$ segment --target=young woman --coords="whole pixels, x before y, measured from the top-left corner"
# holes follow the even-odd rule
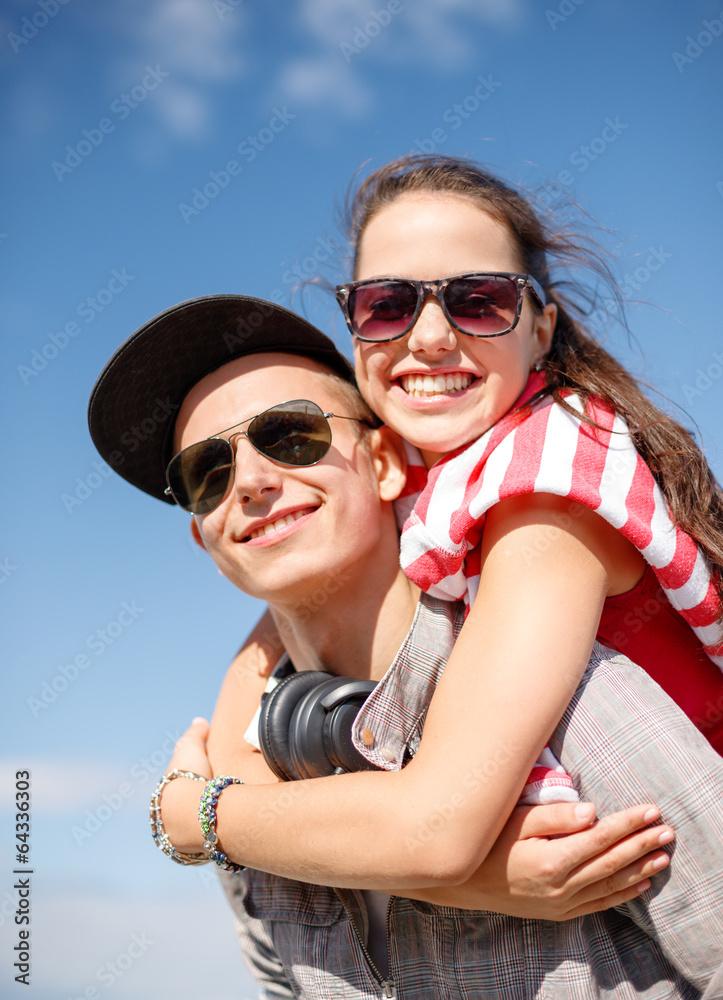
[[[526,199],[470,162],[431,157],[410,157],[387,165],[364,181],[351,207],[355,281],[339,287],[338,296],[353,336],[358,383],[369,404],[382,419],[420,449],[426,466],[435,467],[406,525],[402,540],[402,566],[420,588],[439,597],[472,599],[478,591],[497,627],[519,614],[520,577],[560,574],[567,578],[571,607],[551,601],[549,618],[538,610],[534,626],[528,609],[515,629],[521,641],[567,643],[582,628],[609,646],[619,649],[648,670],[720,752],[723,748],[723,713],[709,711],[723,702],[723,642],[720,569],[723,564],[723,496],[704,459],[687,432],[651,404],[626,371],[573,320],[574,306],[555,267],[584,262],[584,248],[561,232],[547,232]],[[567,666],[560,661],[542,684],[576,671],[572,657]],[[485,660],[495,639],[485,626]],[[526,791],[545,785],[538,771]],[[502,656],[513,654],[507,638]]]

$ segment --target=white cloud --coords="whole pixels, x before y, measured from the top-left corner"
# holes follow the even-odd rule
[[[524,0],[416,0],[404,3],[399,13],[390,13],[384,3],[373,4],[366,0],[303,0],[300,10],[301,29],[312,42],[312,51],[306,58],[292,62],[282,72],[278,85],[285,98],[307,106],[334,107],[354,116],[372,111],[375,95],[370,72],[362,73],[362,66],[368,67],[366,60],[379,64],[431,67],[438,72],[458,72],[475,67],[486,54],[480,50],[479,32],[470,32],[471,22],[497,28],[516,28],[524,15]]]
[[[209,111],[206,100],[198,90],[186,85],[168,81],[163,88],[159,88],[156,101],[159,112],[174,132],[184,138],[195,139],[204,137],[209,117]]]
[[[201,82],[222,82],[238,78],[243,70],[243,59],[233,43],[243,23],[243,6],[235,9],[232,16],[221,18],[216,12],[211,0],[159,0],[145,8],[148,15],[137,22],[139,39],[148,45],[149,57],[182,76]]]
[[[231,13],[221,19],[211,0],[157,0],[138,6],[135,16],[122,18],[112,25],[113,30],[131,35],[132,57],[117,61],[111,69],[114,86],[122,91],[144,74],[147,65],[160,67],[168,75],[153,93],[152,107],[169,134],[185,139],[197,140],[205,138],[213,120],[214,86],[231,83],[244,75],[247,67],[238,40],[245,23],[243,6],[234,7]],[[111,10],[108,15],[111,20],[118,15],[118,10]]]
[[[31,775],[30,788],[33,814],[69,813],[93,804],[98,795],[98,790],[114,789],[121,783],[128,780],[128,767],[116,762],[87,761],[83,759],[29,759],[25,757],[21,760],[6,759],[0,760],[0,809],[9,809],[14,806],[15,796],[16,771],[29,771]]]
[[[299,59],[289,62],[284,68],[279,83],[280,90],[296,107],[300,104],[333,106],[348,116],[357,117],[369,110],[372,104],[372,92],[350,68],[343,63],[340,65],[334,56],[325,53],[316,58]]]

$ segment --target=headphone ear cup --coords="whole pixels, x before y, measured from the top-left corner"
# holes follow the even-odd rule
[[[325,693],[339,679],[329,674],[327,679],[307,691],[298,703],[291,717],[289,729],[288,749],[292,768],[302,778],[310,778],[333,775],[336,766],[330,760],[326,751],[324,735],[326,713],[321,703]]]
[[[333,764],[347,772],[354,772],[364,770],[380,770],[377,766],[368,761],[356,748],[352,741],[353,726],[357,715],[371,690],[367,694],[354,696],[342,702],[327,713],[325,728],[325,737],[326,751]]]
[[[259,720],[259,741],[265,760],[275,775],[282,780],[297,780],[308,775],[298,772],[290,751],[291,722],[294,711],[303,697],[324,681],[330,680],[334,676],[324,671],[302,671],[285,677],[263,700]]]
[[[354,719],[366,699],[376,686],[375,681],[362,681],[328,674],[328,679],[307,690],[292,713],[289,732],[288,751],[293,771],[304,778],[327,776],[342,771],[377,770],[376,766],[367,761],[354,747],[351,736]]]

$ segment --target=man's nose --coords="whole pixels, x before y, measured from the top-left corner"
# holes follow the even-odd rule
[[[451,326],[440,305],[434,296],[428,295],[415,323],[408,336],[408,349],[414,353],[423,353],[431,356],[448,353],[456,348],[458,335],[456,330]]]
[[[259,499],[271,492],[278,491],[282,485],[282,469],[278,464],[261,454],[252,446],[245,433],[241,432],[229,439],[235,455],[235,466],[233,488],[237,501],[244,503]]]

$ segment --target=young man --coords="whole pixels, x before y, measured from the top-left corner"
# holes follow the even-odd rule
[[[436,746],[443,791],[426,800],[424,786],[412,807],[400,812],[396,799],[416,770],[405,765],[419,747],[428,703],[462,621],[456,606],[422,597],[399,571],[393,502],[404,484],[403,450],[389,429],[375,427],[352,388],[349,364],[318,331],[278,306],[238,296],[215,296],[182,304],[151,321],[123,346],[101,375],[90,403],[90,429],[103,457],[134,485],[168,501],[163,470],[175,454],[168,478],[178,499],[195,513],[192,534],[236,586],[266,602],[296,670],[318,670],[380,682],[353,724],[356,749],[390,774],[352,774],[279,785],[239,738],[257,708],[265,681],[248,661],[258,652],[250,646],[227,678],[216,715],[211,753],[217,773],[238,773],[248,784],[224,790],[218,809],[218,834],[226,854],[249,870],[223,878],[237,916],[246,957],[270,996],[365,997],[531,997],[555,990],[573,997],[714,997],[723,939],[720,914],[721,850],[720,759],[658,688],[637,668],[597,647],[577,693],[550,742],[578,786],[604,813],[653,800],[678,832],[674,862],[644,897],[633,899],[625,877],[614,885],[629,902],[616,911],[592,913],[581,897],[578,912],[590,914],[555,925],[526,919],[533,904],[514,899],[521,886],[514,876],[518,847],[560,847],[570,869],[586,858],[571,840],[515,844],[513,821],[472,876],[444,853],[445,835],[477,787],[511,764],[512,744],[480,775]],[[165,827],[178,851],[198,853],[203,839],[194,817],[200,785],[179,779],[163,793]],[[162,398],[175,415],[174,427],[161,427],[133,453],[122,451],[123,436]],[[182,740],[170,766],[210,774],[200,722]],[[274,409],[288,399],[317,403],[323,415],[306,425],[296,416],[308,407]],[[508,867],[512,870],[506,890],[494,885]],[[380,916],[379,893],[395,893]]]

